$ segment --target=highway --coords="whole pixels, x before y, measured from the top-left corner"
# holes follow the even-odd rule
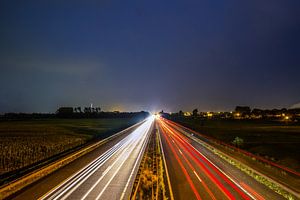
[[[204,144],[193,140],[193,136],[187,137],[187,133],[174,123],[171,123],[167,120],[161,118],[158,119],[159,129],[161,136],[162,144],[165,155],[167,168],[168,169],[172,190],[174,195],[174,199],[201,199],[205,200],[210,199],[255,199],[259,200],[268,199],[284,199],[284,198],[267,187],[233,166],[215,154],[203,145]]]
[[[58,199],[111,199],[128,199],[131,192],[132,185],[136,175],[139,165],[142,156],[153,126],[154,117],[150,117],[144,122],[125,136],[117,139],[110,144],[106,144],[110,146],[102,151],[87,164],[78,169],[75,164],[82,164],[78,161],[69,164],[74,167],[67,166],[63,168],[31,187],[25,190],[12,199],[47,199],[51,200]],[[47,188],[46,192],[40,192],[40,190],[44,190]],[[67,178],[64,174],[69,172]],[[71,175],[69,171],[75,172]],[[56,178],[61,180],[57,182]],[[80,160],[84,160],[84,156]],[[76,171],[72,170],[76,167]],[[65,176],[62,180],[61,176]],[[92,158],[86,158],[89,160]]]

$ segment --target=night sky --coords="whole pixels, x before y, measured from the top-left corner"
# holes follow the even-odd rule
[[[190,110],[197,107],[201,111],[233,110],[236,105],[245,105],[262,108],[275,108],[288,107],[300,101],[300,0],[253,0],[249,1],[233,0],[195,0],[165,1],[159,0],[145,1],[141,0],[131,1],[108,0],[88,1],[28,1],[0,0],[0,112],[54,112],[58,106],[79,106],[98,105],[105,110],[119,110],[123,111],[146,110],[152,111],[162,109],[166,111]]]

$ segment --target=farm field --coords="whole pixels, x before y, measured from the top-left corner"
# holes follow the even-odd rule
[[[300,171],[300,124],[292,124],[276,122],[237,120],[213,120],[215,119],[200,121],[199,119],[187,118],[183,118],[174,120],[203,134],[210,136],[227,143],[232,144],[232,141],[237,137],[241,138],[243,142],[240,148],[261,156],[280,164],[291,168],[297,171]]]
[[[0,175],[20,169],[51,157],[85,143],[94,138],[102,139],[137,122],[137,119],[129,118],[111,118],[107,119],[50,119],[36,120],[14,121],[0,121]]]

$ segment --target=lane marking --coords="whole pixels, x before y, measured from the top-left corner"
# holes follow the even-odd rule
[[[101,145],[103,145],[127,131],[128,131],[131,129],[135,130],[134,128],[139,126],[146,122],[148,120],[146,119],[142,121],[127,128],[108,137],[98,142],[80,150],[68,156],[57,162],[39,169],[39,171],[33,173],[25,177],[20,179],[20,180],[13,183],[13,184],[17,184],[22,181],[29,178],[31,176],[42,171],[52,167],[53,166],[64,160],[68,160],[71,157],[80,154],[81,152],[88,151],[88,153],[90,149],[95,150],[94,147],[98,148]],[[39,199],[39,200],[43,199],[51,194],[63,184],[81,171],[85,169],[86,167],[87,166],[84,167],[73,174],[68,178],[66,180],[62,180],[62,181],[47,192],[37,199]],[[87,165],[91,164],[93,162],[99,158],[100,157],[98,157],[88,164]],[[1,189],[0,192],[1,194],[1,190],[6,190],[6,187],[5,187]],[[11,184],[10,187],[11,189]]]
[[[199,164],[198,166],[203,170],[210,179],[210,180],[214,182],[215,184],[225,196],[226,197],[229,199],[233,199],[234,198],[232,195],[224,186],[210,171],[207,167],[206,167],[197,159],[196,158],[188,147],[188,145],[192,145],[189,143],[188,143],[180,137],[177,131],[176,132],[176,133],[171,130],[165,124],[164,126],[176,139],[177,137],[178,142],[186,148],[186,150],[190,153],[191,157],[195,162]]]
[[[241,185],[248,190],[259,200],[264,200],[266,199],[259,194],[253,189],[249,186],[246,184],[242,182],[240,182]]]
[[[107,151],[95,160],[97,162],[91,162],[90,165],[85,166],[82,170],[76,173],[60,185],[54,190],[49,193],[45,196],[42,197],[42,199],[48,198],[51,199],[55,198],[58,195],[62,192],[64,193],[64,190],[68,189],[70,186],[84,177],[82,176],[88,173],[97,167],[96,165],[103,163],[108,157],[113,155],[112,152],[114,150],[118,148],[116,147],[114,148],[112,148]]]
[[[206,184],[205,183],[203,180],[202,182],[201,182],[203,186],[206,190],[207,192],[213,200],[216,200],[215,196],[213,194]],[[195,171],[195,168],[193,166],[188,160],[185,156],[186,155],[182,154],[183,158],[191,169],[193,171]],[[179,150],[179,146],[178,144],[176,145],[175,143],[175,145]],[[193,155],[189,154],[187,155],[191,156]]]
[[[146,122],[142,124],[135,130],[131,134],[127,136],[112,147],[100,156],[94,160],[89,164],[76,173],[60,184],[53,190],[42,197],[46,198],[50,195],[50,199],[57,199],[63,195],[61,199],[65,199],[72,193],[85,181],[93,174],[113,156],[123,148],[122,152],[125,152],[129,150],[133,144],[137,144],[140,139],[145,140],[145,136],[141,138],[140,135],[144,135],[145,130],[149,130],[153,121],[149,121],[152,123],[150,124]],[[111,170],[112,166],[111,164],[102,174],[103,177]],[[126,159],[122,162],[122,166],[125,161],[129,156],[129,154]],[[135,149],[133,147],[130,153]],[[71,190],[69,189],[75,185]],[[115,160],[117,161],[119,157]],[[65,195],[63,194],[69,192]],[[118,170],[119,171],[120,167]]]
[[[133,170],[132,170],[127,182],[124,189],[123,190],[122,194],[120,198],[120,200],[123,200],[125,196],[126,191],[129,185],[129,183],[132,177],[136,167],[137,167],[137,165],[140,160],[140,158],[145,150],[145,147],[149,140],[149,133],[147,137],[144,141],[143,146],[142,146],[137,159],[136,160],[135,164],[134,165]],[[152,122],[151,125],[147,131],[147,134],[152,126]]]
[[[112,165],[110,165],[102,174],[102,175],[94,185],[89,189],[87,193],[85,193],[85,195],[80,199],[85,199],[89,194],[96,186],[103,178],[110,170],[112,167]]]
[[[108,174],[108,172],[112,167],[112,165],[111,165],[108,167],[107,168],[102,174],[102,176],[106,174],[107,172]]]
[[[123,144],[119,149],[114,152],[109,156],[101,163],[91,171],[91,170],[87,173],[82,176],[79,181],[78,180],[74,182],[65,190],[56,197],[53,199],[59,199],[61,198],[58,198],[64,195],[64,197],[62,198],[61,199],[66,199],[72,193],[79,187],[91,176],[102,166],[113,156],[118,152],[132,140],[131,138],[130,140]],[[72,188],[71,190],[68,189]],[[67,194],[64,193],[68,192]],[[77,183],[78,181],[80,183]],[[69,192],[67,191],[69,190]]]
[[[180,149],[179,150],[180,154],[183,155]]]
[[[135,140],[124,149],[122,153],[116,160],[112,165],[115,165],[118,160],[123,159],[122,163],[120,165],[112,176],[111,178],[106,184],[99,195],[95,198],[98,199],[99,199],[105,191],[107,187],[108,187],[110,183],[116,175],[120,170],[120,169],[125,162],[129,157],[133,151],[140,141],[141,140],[145,140],[146,135],[145,135],[141,137],[141,134],[142,133],[148,132],[150,128],[152,123],[151,122],[150,126],[146,126],[142,128],[144,129],[139,132],[136,133],[140,133],[138,136],[140,137],[133,137],[137,140]],[[130,151],[125,159],[123,158],[123,154],[125,154],[129,149]],[[130,149],[131,147],[131,151]]]
[[[89,165],[84,168],[83,169],[81,173],[79,172],[74,175],[81,175],[78,177],[75,177],[71,176],[76,180],[70,180],[70,182],[68,183],[64,183],[62,184],[62,188],[58,187],[57,189],[59,189],[57,192],[53,191],[53,193],[50,199],[57,199],[65,193],[76,183],[80,181],[80,183],[75,186],[70,192],[68,192],[66,196],[68,196],[76,189],[88,178],[103,165],[104,165],[106,161],[110,159],[113,155],[120,151],[123,147],[129,144],[134,138],[136,133],[142,130],[144,130],[147,124],[146,122],[142,124],[135,130],[133,132],[118,143],[124,143],[119,147],[114,148],[117,149],[112,153],[111,153],[113,148],[110,149],[110,153],[109,155],[105,155],[106,157],[100,161],[97,161],[97,163],[89,163],[93,165],[91,166]],[[105,153],[109,152],[109,150],[106,152]],[[63,185],[66,184],[65,186]],[[64,199],[66,198],[65,196]]]
[[[101,192],[100,192],[96,198],[96,200],[99,200],[101,196],[102,196],[106,189],[109,185],[113,179],[119,171],[125,162],[129,157],[131,153],[132,153],[135,148],[133,146],[130,151],[131,152],[127,152],[127,155],[125,159],[124,158],[122,162],[116,170],[114,174],[113,174],[109,180],[103,188]],[[126,153],[126,151],[129,151],[127,150],[131,148],[127,147],[125,151],[124,149],[124,153]]]
[[[192,145],[189,143],[191,147],[195,150],[202,156],[211,164],[217,169],[231,181],[237,186],[251,198],[253,199],[257,199],[252,195],[239,184],[228,175],[222,170],[211,161],[204,155],[200,152]],[[199,144],[203,146],[201,143],[194,139],[195,138],[189,135],[184,132],[183,134],[187,137],[191,138],[194,141]]]
[[[173,153],[173,154],[175,157],[179,165],[189,184],[191,189],[194,193],[195,197],[199,200],[201,200],[202,199],[199,194],[196,188],[191,179],[191,178],[183,164],[179,158],[177,153],[176,152],[176,151],[172,145],[170,141],[172,139],[170,138],[169,140],[165,134],[165,138],[168,145]]]
[[[194,149],[200,154],[209,162],[224,175],[237,186],[251,198],[255,200],[256,198],[252,195],[239,184],[232,178],[228,175],[222,170],[211,161],[204,155],[198,151],[195,147],[191,145],[192,148]]]
[[[201,183],[202,181],[200,177],[199,177],[196,171],[193,171],[196,176]]]
[[[162,152],[163,161],[164,163],[166,172],[167,180],[169,187],[170,196],[171,200],[174,200],[174,197],[172,188],[170,179],[168,170],[166,161],[165,156],[165,155],[161,139],[161,135],[159,130],[158,128],[159,134],[158,133],[159,137],[159,140]]]

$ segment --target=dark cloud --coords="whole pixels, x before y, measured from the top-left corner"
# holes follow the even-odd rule
[[[248,1],[195,1],[154,1],[148,2],[134,1],[125,3],[121,1],[91,1],[87,3],[79,0],[71,4],[63,1],[35,2],[4,1],[0,2],[0,72],[0,112],[17,111],[53,112],[58,105],[82,105],[97,104],[107,109],[140,110],[156,110],[162,108],[169,111],[176,111],[180,109],[190,109],[197,107],[201,110],[231,110],[235,105],[242,104],[261,107],[287,107],[300,100],[299,88],[300,60],[300,18],[299,14],[300,4],[298,0]]]

